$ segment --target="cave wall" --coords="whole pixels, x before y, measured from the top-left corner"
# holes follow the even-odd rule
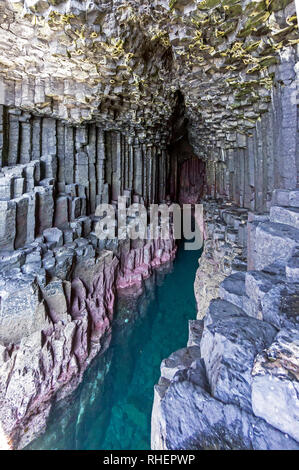
[[[74,390],[82,380],[84,372],[94,357],[109,346],[116,290],[132,287],[142,290],[143,279],[148,278],[156,267],[173,259],[177,250],[172,235],[169,240],[99,240],[96,234],[98,218],[95,214],[98,203],[110,203],[117,209],[117,196],[127,196],[127,203],[138,202],[147,204],[165,200],[170,166],[170,156],[167,150],[167,136],[163,132],[147,134],[90,123],[76,125],[48,115],[42,115],[19,108],[0,105],[0,354],[0,427],[4,436],[0,443],[0,448],[22,448],[43,431],[53,402],[63,398]]]
[[[130,203],[134,194],[147,204],[164,200],[166,195],[166,185],[169,169],[169,155],[167,151],[165,137],[160,135],[145,139],[114,130],[105,130],[93,123],[75,127],[50,117],[35,116],[19,109],[0,106],[0,185],[1,223],[0,249],[10,249],[19,248],[31,242],[50,227],[67,228],[68,224],[79,218],[94,214],[98,203],[116,203],[118,196],[127,195]]]
[[[263,113],[259,119],[250,130],[249,135],[239,133],[237,128],[234,133],[230,133],[231,146],[227,144],[222,148],[215,148],[209,152],[210,158],[207,162],[207,194],[216,197],[226,196],[237,205],[255,211],[263,212],[269,210],[272,202],[273,189],[294,189],[299,186],[299,151],[298,126],[299,119],[298,102],[298,91],[295,86],[296,81],[295,65],[297,61],[294,57],[290,57],[277,74],[277,87],[272,90],[270,107],[267,112]]]
[[[182,162],[181,163],[179,169],[179,202],[182,204],[195,204],[200,202],[205,190],[205,162],[199,159],[195,156],[194,156]]]

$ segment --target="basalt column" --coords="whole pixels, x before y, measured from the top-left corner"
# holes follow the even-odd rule
[[[123,130],[90,123],[76,125],[48,116],[39,116],[14,107],[0,105],[0,361],[0,430],[5,436],[4,446],[22,448],[44,429],[53,401],[64,397],[73,391],[82,379],[84,371],[94,357],[109,345],[116,290],[143,284],[143,280],[151,275],[153,268],[174,258],[176,250],[175,240],[137,240],[100,239],[97,235],[97,205],[106,202],[117,208],[118,196],[126,196],[128,204],[133,202],[146,203],[164,201],[169,171],[169,155],[167,151],[165,133],[146,134],[135,129]]]

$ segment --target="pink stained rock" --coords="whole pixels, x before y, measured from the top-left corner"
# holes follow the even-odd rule
[[[142,241],[134,244],[135,248],[128,249],[128,245],[116,256],[109,252],[104,252],[97,263],[90,264],[78,263],[75,268],[72,281],[50,282],[51,304],[47,305],[47,298],[43,299],[50,313],[49,320],[44,330],[35,332],[22,339],[19,345],[10,345],[0,351],[5,360],[0,363],[0,421],[3,428],[4,439],[0,441],[1,447],[23,448],[44,431],[53,401],[61,399],[73,392],[82,380],[84,372],[94,357],[107,348],[110,342],[115,296],[115,290],[141,286],[143,281],[152,274],[152,269],[174,258],[176,250],[175,242],[172,237],[170,240],[162,240]],[[62,303],[67,310],[66,315],[62,315],[55,311],[56,306],[62,311]]]
[[[197,157],[193,157],[182,162],[180,173],[180,179],[179,202],[182,204],[195,204],[199,202],[203,194],[204,185],[205,177],[205,163]]]

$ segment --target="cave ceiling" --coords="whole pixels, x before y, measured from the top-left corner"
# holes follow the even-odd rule
[[[168,132],[168,124],[174,108],[178,89],[183,93],[190,134],[199,136],[206,147],[228,143],[236,129],[243,134],[249,134],[255,123],[271,104],[271,88],[280,84],[279,65],[296,53],[298,45],[298,33],[294,2],[287,0],[264,0],[260,1],[236,0],[145,0],[139,1],[109,0],[105,1],[43,0],[5,1],[0,2],[0,97],[5,104],[43,115],[49,115],[77,124],[92,121],[104,126],[138,133],[139,137]]]

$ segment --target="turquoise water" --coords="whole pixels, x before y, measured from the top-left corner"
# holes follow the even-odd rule
[[[145,283],[143,293],[137,299],[134,293],[119,298],[115,316],[110,347],[106,352],[95,359],[85,374],[82,384],[69,398],[56,404],[50,416],[46,432],[30,445],[30,449],[68,449],[89,450],[94,449],[117,450],[127,450],[150,449],[150,426],[154,384],[158,381],[160,374],[160,362],[174,351],[186,346],[188,333],[188,320],[196,317],[196,309],[193,286],[200,251],[185,251],[182,245],[179,249],[175,262],[159,270]]]

